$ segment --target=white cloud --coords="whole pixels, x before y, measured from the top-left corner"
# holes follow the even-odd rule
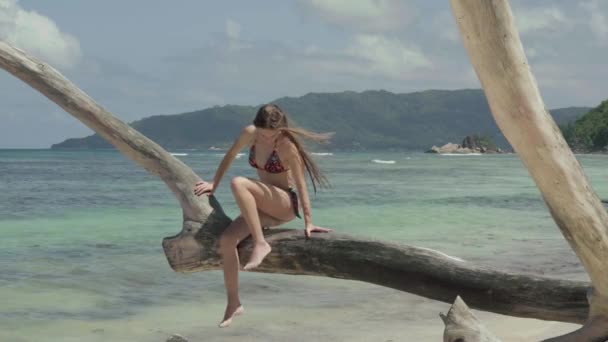
[[[374,32],[395,31],[406,26],[414,15],[413,7],[407,7],[402,0],[360,0],[356,1],[350,0],[301,0],[301,3],[312,12],[318,15],[324,20],[328,22],[339,26],[353,28],[358,31],[365,32]]]
[[[453,43],[456,42],[460,43],[460,33],[452,12],[443,11],[436,15],[432,21],[433,25],[437,30],[439,37]]]
[[[240,33],[241,29],[240,24],[230,19],[229,18],[226,22],[226,34],[228,38],[236,40],[240,38]]]
[[[237,22],[231,19],[227,19],[225,25],[225,31],[227,39],[228,46],[230,51],[237,52],[251,47],[251,43],[248,42],[241,39],[241,25]]]
[[[188,108],[202,104],[224,105],[229,103],[224,97],[217,94],[212,90],[208,89],[205,87],[200,85],[197,87],[189,87],[181,91],[176,95],[178,99],[188,106]]]
[[[314,55],[319,53],[320,49],[319,47],[313,44],[311,44],[305,48],[303,52],[305,56],[307,56]]]
[[[565,25],[569,25],[568,21],[563,13],[559,8],[554,6],[547,8],[523,8],[519,11],[516,7],[514,10],[514,15],[517,27],[520,33],[523,34],[533,31],[548,29],[553,30],[560,29]]]
[[[388,38],[380,35],[363,34],[355,37],[354,43],[349,46],[346,51],[348,55],[364,60],[366,63],[360,71],[364,74],[374,74],[394,79],[399,79],[403,78],[404,74],[413,70],[423,68],[429,68],[432,64],[422,52],[416,47],[406,46],[401,40]]]
[[[592,19],[587,21],[593,34],[599,39],[602,44],[606,44],[606,38],[608,38],[608,21],[602,10],[598,1],[590,1],[590,2],[579,4],[582,8],[588,11]]]
[[[370,34],[356,35],[343,44],[323,44],[315,43],[303,44],[292,42],[264,41],[251,42],[248,46],[236,51],[231,46],[232,42],[225,36],[186,54],[176,55],[167,59],[165,64],[172,82],[178,84],[175,92],[180,93],[179,101],[188,102],[188,107],[195,103],[209,105],[228,103],[239,104],[254,104],[284,96],[296,96],[310,92],[375,89],[379,88],[388,89],[396,85],[401,89],[420,90],[419,86],[415,85],[428,70],[435,67],[418,47],[404,42],[400,39]],[[195,92],[185,91],[189,88],[197,90]]]
[[[532,47],[527,47],[523,50],[525,50],[526,57],[533,58],[537,57],[539,53],[538,52],[536,48]]]
[[[0,0],[0,39],[4,40],[15,46],[43,59],[45,61],[55,66],[68,68],[73,66],[78,63],[82,55],[79,42],[76,38],[69,34],[60,31],[56,24],[49,18],[32,11],[26,11],[21,8],[16,0]]]

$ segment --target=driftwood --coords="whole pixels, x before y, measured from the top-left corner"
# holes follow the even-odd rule
[[[475,308],[508,315],[580,323],[588,316],[588,306],[585,299],[586,283],[504,273],[478,267],[436,251],[333,234],[317,235],[307,242],[302,231],[290,230],[274,230],[266,234],[274,250],[256,271],[267,272],[316,275],[364,281],[405,291],[450,303],[460,293]],[[193,194],[193,185],[200,179],[191,169],[155,143],[113,116],[50,66],[0,41],[0,66],[42,93],[110,142],[124,154],[151,173],[160,177],[175,194],[183,210],[183,223],[181,233],[163,240],[163,248],[173,270],[184,272],[218,269],[221,264],[216,251],[219,234],[231,222],[215,199]],[[522,157],[542,191],[560,227],[590,273],[599,295],[594,296],[590,318],[603,315],[606,284],[602,275],[598,273],[601,261],[608,251],[605,247],[605,227],[601,224],[606,214],[588,185],[584,175],[543,107],[530,74],[523,82],[513,82],[505,92],[506,102],[496,101],[496,92],[502,89],[481,77],[493,111],[501,128]],[[460,5],[473,13],[479,5],[487,16],[493,13],[477,1],[464,1]],[[252,245],[248,239],[239,246],[239,253],[248,253]],[[488,28],[472,24],[473,33],[480,34]],[[460,25],[465,21],[463,12],[457,15]],[[460,11],[458,1],[454,1],[455,12]],[[507,67],[511,64],[493,55]],[[475,38],[486,44],[488,37]],[[514,113],[505,110],[516,108]]]
[[[485,328],[478,320],[461,298],[458,296],[454,302],[447,315],[439,314],[445,325],[444,336],[444,342],[500,342],[500,340]]]
[[[534,77],[531,71],[507,0],[451,0],[452,9],[469,56],[487,97],[492,113],[500,129],[522,160],[538,187],[556,223],[585,268],[592,281],[593,294],[590,298],[590,312],[586,323],[578,332],[553,339],[551,341],[603,341],[608,338],[608,276],[606,265],[608,258],[608,215],[597,195],[592,189],[582,168],[565,141],[558,127],[546,110]]]
[[[474,266],[466,262],[433,250],[364,239],[335,234],[318,235],[308,242],[301,231],[285,229],[273,229],[266,232],[266,238],[273,248],[264,263],[255,271],[262,272],[324,276],[333,278],[358,280],[393,288],[433,299],[451,303],[457,295],[465,296],[472,306],[479,309],[507,315],[577,323],[582,323],[587,314],[588,307],[585,297],[587,283],[505,273]],[[169,257],[174,269],[182,272],[219,269],[221,263],[215,247],[217,238],[208,235],[196,241],[201,244],[194,247],[200,253],[197,258],[185,259],[176,254]],[[239,248],[239,254],[245,261],[251,250],[250,240],[245,240]],[[165,245],[175,242],[184,241],[179,238],[164,241],[165,248],[170,251],[182,251],[188,249]]]

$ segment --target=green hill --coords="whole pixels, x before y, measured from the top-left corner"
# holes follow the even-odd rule
[[[598,107],[594,108],[574,122],[567,124],[561,125],[562,132],[571,148],[576,152],[608,152],[608,100],[601,103]]]
[[[386,91],[376,91],[329,93],[310,93],[301,97],[286,97],[273,101],[290,113],[290,120],[307,129],[322,132],[332,131],[337,133],[328,149],[358,150],[388,148],[403,149],[424,149],[449,142],[460,142],[464,136],[475,134],[492,138],[499,146],[506,148],[508,144],[498,129],[492,117],[484,93],[478,89],[459,90],[432,90],[403,94],[397,94]],[[225,105],[182,114],[153,116],[130,123],[130,125],[167,149],[207,149],[211,146],[225,147],[230,145],[243,127],[252,121],[258,106],[243,106]],[[74,138],[52,145],[52,149],[79,148],[111,148],[107,142],[96,134],[83,138]],[[589,108],[565,108],[552,111],[558,122],[564,124],[571,121],[586,112]]]

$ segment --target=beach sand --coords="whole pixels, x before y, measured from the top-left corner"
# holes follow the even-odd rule
[[[247,314],[254,315],[260,312],[268,319],[261,324],[255,325],[256,318],[244,316],[236,320],[234,326],[224,329],[207,327],[198,331],[192,330],[187,333],[190,341],[308,341],[355,341],[359,342],[378,341],[443,341],[444,326],[439,316],[439,312],[447,313],[450,305],[414,296],[400,296],[400,302],[382,312],[367,311],[364,305],[360,311],[346,311],[339,313],[339,309],[328,312],[295,309],[289,310],[271,310],[260,308],[253,309]],[[475,314],[486,327],[505,342],[526,341],[538,341],[569,332],[578,328],[578,325],[512,317],[474,310]]]
[[[187,337],[190,342],[199,341],[227,341],[231,342],[254,341],[292,341],[296,342],[313,341],[354,341],[358,342],[379,341],[387,342],[408,341],[443,341],[444,324],[439,317],[439,312],[446,313],[450,305],[410,295],[400,296],[400,301],[379,312],[368,311],[367,305],[363,305],[356,311],[336,309],[330,310],[320,310],[312,308],[304,309],[296,307],[271,309],[262,307],[248,308],[246,315],[238,318],[231,327],[223,329],[216,328],[214,321],[201,320],[194,326],[182,326],[181,331],[173,331]],[[512,317],[474,310],[475,314],[487,328],[504,342],[520,342],[538,341],[563,334],[577,329],[579,325]],[[164,342],[167,334],[160,337]]]
[[[224,302],[220,300],[202,306],[193,304],[179,308],[179,314],[157,313],[165,318],[169,317],[173,322],[161,321],[159,317],[146,317],[145,321],[164,328],[157,340],[165,341],[173,332],[182,335],[192,341],[226,341],[230,342],[255,341],[291,341],[295,342],[326,341],[366,341],[443,341],[444,324],[439,316],[440,312],[447,313],[451,305],[395,290],[360,282],[312,277],[297,277],[270,275],[253,275],[244,280],[243,296],[246,313],[235,320],[232,326],[224,329],[216,328],[223,312]],[[569,332],[580,327],[575,324],[520,318],[473,310],[483,324],[505,342],[522,341],[537,341]],[[283,291],[296,287],[301,295],[287,298],[282,295],[279,303],[273,290]]]
[[[27,323],[20,320],[6,323],[14,329],[0,331],[0,341],[23,341],[99,342],[112,341],[147,342],[157,341],[164,342],[175,333],[184,336],[191,342],[237,342],[250,341],[279,342],[344,341],[355,342],[442,341],[444,325],[439,316],[440,311],[446,314],[452,304],[436,301],[399,291],[361,282],[311,277],[275,275],[245,274],[242,278],[242,299],[246,312],[235,320],[232,326],[222,329],[216,327],[224,311],[224,297],[219,284],[210,287],[192,288],[178,296],[163,297],[163,303],[114,317],[87,319],[75,316],[68,319],[47,319],[37,320],[33,316]],[[526,341],[537,341],[569,332],[576,329],[578,325],[512,317],[473,310],[475,314],[486,327],[505,342]],[[220,272],[212,272],[211,277],[220,277]],[[195,274],[193,280],[202,279],[203,275]]]

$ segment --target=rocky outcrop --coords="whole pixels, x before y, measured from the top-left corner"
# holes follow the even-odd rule
[[[440,147],[434,146],[432,146],[430,150],[426,151],[428,153],[436,153],[440,154],[453,153],[461,154],[472,153],[472,151],[471,150],[467,148],[463,148],[461,145],[452,143],[448,143]]]
[[[479,140],[472,136],[466,136],[463,140],[461,145],[462,145],[463,148],[467,148],[472,149],[472,150],[481,148],[481,143]]]
[[[496,146],[490,139],[474,135],[472,136],[466,136],[463,140],[461,144],[448,143],[440,147],[433,146],[425,153],[453,154],[460,154],[483,153],[504,153],[504,151]]]

